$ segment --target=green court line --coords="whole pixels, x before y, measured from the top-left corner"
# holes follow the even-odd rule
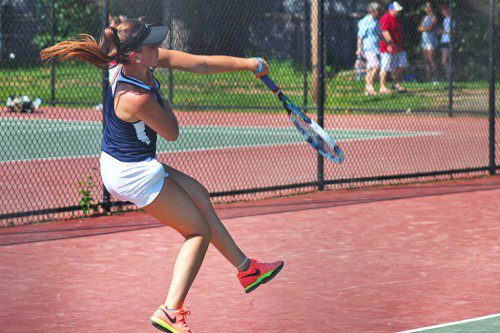
[[[496,333],[500,332],[500,314],[494,314],[487,316],[473,318],[465,320],[453,322],[437,325],[419,328],[411,330],[398,332],[399,333],[415,333],[419,332],[432,333]]]
[[[96,156],[100,154],[102,130],[102,124],[95,122],[81,122],[46,119],[24,119],[0,118],[0,162],[40,159],[70,158]],[[200,126],[184,126],[180,128],[180,134],[178,140],[174,142],[169,142],[159,137],[158,146],[158,152],[180,152],[195,151],[236,147],[265,146],[285,144],[297,144],[305,142],[292,125],[288,127]],[[430,135],[436,135],[436,132],[367,130],[361,129],[337,129],[329,132],[334,133],[334,138],[338,141],[379,139],[384,138],[411,137]]]

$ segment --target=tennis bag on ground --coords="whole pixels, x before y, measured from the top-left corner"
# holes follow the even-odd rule
[[[6,105],[10,111],[15,112],[32,113],[37,111],[42,103],[42,100],[39,98],[35,98],[34,102],[26,95],[21,97],[19,96],[12,95],[7,98]]]

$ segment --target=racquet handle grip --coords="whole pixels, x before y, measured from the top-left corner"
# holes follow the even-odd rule
[[[261,76],[260,78],[272,92],[276,94],[280,90],[275,83],[269,76],[265,75],[266,76]]]

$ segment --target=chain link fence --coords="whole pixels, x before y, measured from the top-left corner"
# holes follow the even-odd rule
[[[368,1],[340,0],[313,0],[249,1],[213,0],[88,1],[4,0],[0,2],[0,87],[2,102],[14,96],[43,100],[38,110],[14,111],[4,105],[0,110],[0,224],[13,225],[135,209],[132,205],[109,198],[100,179],[98,159],[103,125],[102,104],[107,74],[87,64],[73,62],[42,65],[38,58],[40,49],[82,33],[89,33],[98,39],[105,25],[118,23],[129,18],[146,17],[150,23],[169,26],[170,32],[162,47],[205,55],[220,54],[244,57],[261,56],[270,62],[272,77],[290,98],[336,137],[348,158],[342,165],[326,163],[305,143],[291,125],[278,102],[250,73],[199,75],[160,68],[154,72],[162,84],[162,93],[171,103],[180,121],[181,135],[175,143],[160,140],[157,151],[160,160],[198,179],[208,187],[215,201],[246,200],[330,188],[364,186],[496,173],[499,163],[500,130],[494,114],[500,103],[493,84],[499,69],[492,56],[495,44],[494,18],[500,7],[492,1],[431,1],[432,12],[425,12],[425,1],[402,0],[398,19],[403,28],[403,46],[409,62],[399,81],[405,92],[397,92],[396,80],[387,75],[388,92],[380,93],[380,62],[376,71],[367,56],[356,62],[359,20],[366,18]],[[419,29],[424,20],[433,23],[428,32],[436,39],[431,52]],[[377,21],[387,12],[389,2],[382,1]],[[449,44],[442,43],[445,24],[450,27]],[[367,90],[367,76],[375,83]]]

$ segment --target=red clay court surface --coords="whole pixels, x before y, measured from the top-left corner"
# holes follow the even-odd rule
[[[394,332],[499,313],[500,239],[500,176],[470,180],[356,190],[329,191],[246,203],[218,205],[216,210],[241,247],[251,257],[268,260],[284,259],[284,270],[271,282],[246,295],[237,280],[233,269],[212,246],[187,298],[193,312],[187,319],[194,332]],[[0,290],[0,332],[155,332],[148,320],[153,311],[165,298],[174,260],[182,239],[170,228],[164,227],[147,215],[136,213],[0,229],[0,275],[2,279]]]

